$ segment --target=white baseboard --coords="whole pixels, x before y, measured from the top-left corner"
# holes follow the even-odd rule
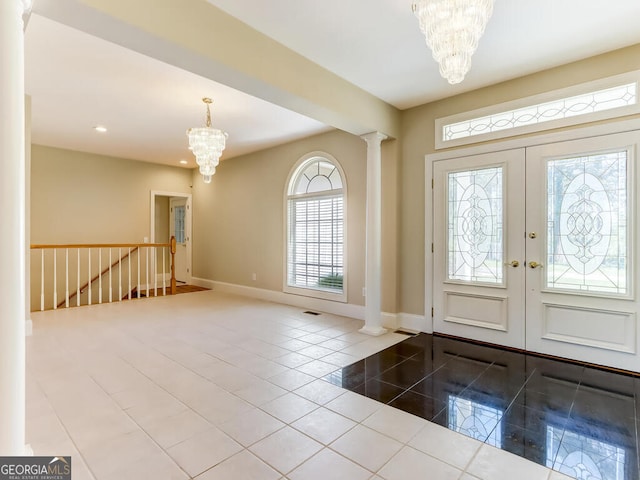
[[[245,296],[262,300],[289,305],[311,310],[318,311],[364,320],[365,306],[331,301],[270,290],[257,288],[200,278],[192,277],[192,284],[217,291]],[[432,333],[431,325],[426,320],[424,316],[405,313],[396,313],[381,312],[383,326],[391,331],[401,329],[416,332],[423,332]]]
[[[235,294],[272,302],[284,304],[311,310],[318,311],[364,320],[364,306],[314,298],[270,290],[228,283],[193,277],[192,280],[194,285],[210,288],[216,291]]]
[[[195,277],[191,277],[191,279],[190,283],[196,286],[199,286],[205,288],[214,289],[215,287],[215,282],[211,280],[202,278]]]
[[[426,320],[425,316],[405,313],[398,313],[398,328],[405,330],[417,332],[433,333],[431,322]]]
[[[382,326],[392,331],[396,330],[398,327],[398,315],[394,313],[383,312],[381,313],[382,319]]]

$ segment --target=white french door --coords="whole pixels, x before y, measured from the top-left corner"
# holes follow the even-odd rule
[[[525,149],[513,150],[434,162],[434,223],[433,227],[434,273],[434,331],[524,349],[525,334],[524,323],[524,279],[523,275],[524,245],[521,238],[524,227],[524,177]]]
[[[527,148],[527,178],[537,181],[527,182],[526,203],[527,234],[526,243],[527,267],[526,324],[527,349],[538,352],[639,371],[637,315],[638,311],[636,254],[638,241],[636,216],[638,212],[636,189],[638,182],[635,154],[640,132],[632,132]]]
[[[630,132],[433,162],[433,243],[434,331],[538,352],[640,372],[637,281],[638,211],[636,154],[640,132]]]

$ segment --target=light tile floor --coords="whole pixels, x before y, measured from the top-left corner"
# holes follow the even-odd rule
[[[511,454],[486,445],[409,414],[327,383],[321,377],[407,338],[394,332],[377,338],[358,333],[362,321],[326,314],[311,316],[297,308],[209,291],[147,300],[33,313],[34,334],[27,339],[27,439],[36,455],[72,455],[73,479],[223,479],[246,480],[385,479],[430,478],[460,480],[518,479],[561,480],[564,476]]]

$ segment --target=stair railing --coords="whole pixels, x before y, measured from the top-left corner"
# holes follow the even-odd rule
[[[160,288],[163,295],[176,293],[175,264],[176,242],[172,236],[169,243],[78,244],[31,245],[32,259],[32,279],[39,278],[40,310],[44,310],[49,306],[54,309],[71,306],[71,300],[75,299],[76,306],[114,302],[114,294],[117,294],[117,301],[150,296],[150,291],[156,297]],[[63,255],[64,275],[58,273],[59,257]],[[32,295],[35,299],[37,287],[32,280]],[[59,290],[64,291],[64,295],[59,302]],[[170,277],[167,285],[167,267],[169,267]],[[161,286],[158,285],[158,274],[161,274]],[[39,263],[37,259],[38,249],[40,254]],[[127,293],[122,295],[124,287]],[[82,283],[82,277],[87,280]],[[141,294],[146,290],[146,295]],[[136,292],[136,297],[131,292]]]

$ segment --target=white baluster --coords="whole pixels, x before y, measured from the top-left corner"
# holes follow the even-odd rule
[[[137,296],[138,300],[140,298],[141,290],[141,275],[140,258],[141,254],[140,247],[138,248],[137,257]]]
[[[162,284],[163,296],[166,296],[166,281],[165,266],[165,262],[166,248],[162,246]]]
[[[54,254],[53,261],[54,259],[53,270],[53,283],[54,287],[53,298],[53,309],[56,310],[57,308],[57,250],[53,249]]]
[[[154,262],[153,266],[154,286],[154,294],[157,298],[158,294],[157,289],[157,251],[156,247],[153,247],[153,256]]]
[[[108,271],[109,277],[109,303],[113,302],[112,301],[112,250],[113,249],[109,248],[109,273]]]
[[[98,273],[99,273],[98,277],[99,285],[99,304],[103,303],[102,302],[102,248],[99,248],[99,268]]]
[[[77,251],[77,280],[76,301],[76,306],[80,306],[81,305],[81,301],[80,296],[81,295],[80,288],[80,279],[81,271],[80,267],[81,263],[80,256],[80,248],[78,248]]]
[[[118,301],[122,301],[122,261],[121,248],[119,248],[119,271],[118,275],[119,279],[119,294]]]
[[[130,300],[132,299],[131,276],[131,249],[129,246],[128,251],[128,294],[127,298]]]
[[[69,252],[67,247],[65,250],[65,308],[69,308]]]
[[[149,247],[145,247],[146,257],[146,295],[148,299],[149,297],[150,282],[149,279]]]
[[[42,249],[41,252],[41,311],[44,311],[44,302],[45,298],[44,287],[44,261],[45,249]]]
[[[88,251],[88,305],[92,305],[92,284],[91,280],[92,276],[91,267],[91,248],[89,248]]]

